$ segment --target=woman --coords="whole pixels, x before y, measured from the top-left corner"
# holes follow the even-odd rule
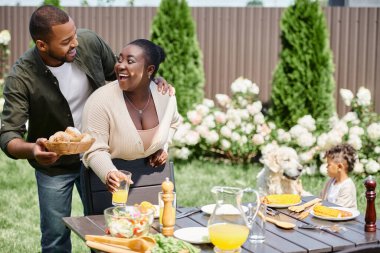
[[[83,130],[93,136],[96,140],[90,149],[83,155],[83,161],[86,167],[90,167],[107,186],[108,190],[112,192],[116,190],[119,181],[123,176],[112,163],[111,159],[118,158],[126,160],[132,160],[149,157],[150,164],[154,167],[164,164],[168,158],[167,147],[180,121],[180,116],[178,112],[175,96],[163,95],[157,92],[157,86],[152,80],[165,56],[163,49],[148,40],[138,39],[128,44],[121,52],[115,65],[116,80],[95,91],[87,101],[83,113]]]

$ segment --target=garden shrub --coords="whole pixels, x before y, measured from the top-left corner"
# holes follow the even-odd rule
[[[151,38],[153,42],[161,46],[165,50],[166,56],[165,62],[161,64],[158,74],[164,77],[175,87],[178,107],[180,113],[184,115],[189,111],[194,104],[202,101],[204,94],[204,74],[201,51],[197,41],[195,24],[191,15],[190,9],[185,0],[162,0],[157,13],[153,20]]]
[[[316,124],[317,130],[326,129],[328,120],[333,114],[335,110],[333,94],[335,87],[333,76],[333,70],[332,55],[329,45],[328,31],[326,25],[325,17],[318,1],[304,0],[296,0],[295,4],[286,9],[281,20],[281,40],[282,48],[279,61],[273,76],[272,86],[270,116],[277,126],[285,129],[289,129],[296,124],[298,119],[306,115],[310,115],[317,120]]]

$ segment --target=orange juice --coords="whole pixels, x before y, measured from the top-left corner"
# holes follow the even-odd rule
[[[162,224],[163,209],[163,207],[160,208],[159,217],[159,224],[163,225]],[[175,219],[176,212],[176,208],[174,207],[172,207],[173,216]]]
[[[245,242],[247,238],[249,233],[249,229],[245,226],[241,225],[226,223],[219,223],[209,226],[208,228],[210,240],[216,247],[222,250],[231,250],[239,248]]]
[[[126,190],[117,190],[119,191],[115,191],[112,196],[112,204],[115,205],[126,205],[127,200],[128,196],[128,191]]]

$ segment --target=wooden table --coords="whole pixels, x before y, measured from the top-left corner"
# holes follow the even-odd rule
[[[242,252],[276,253],[283,252],[330,252],[359,246],[369,244],[376,244],[380,242],[380,223],[377,221],[377,232],[364,232],[364,218],[362,214],[354,220],[334,222],[315,218],[310,215],[305,219],[301,221],[296,219],[287,209],[278,209],[280,212],[280,217],[275,218],[285,221],[289,221],[297,224],[304,223],[319,225],[330,225],[337,224],[342,225],[347,228],[347,231],[335,233],[318,230],[301,229],[297,227],[291,230],[285,230],[277,227],[270,223],[266,223],[266,238],[264,243],[254,244],[247,242],[242,246]],[[97,216],[74,217],[67,217],[63,218],[66,225],[83,239],[86,234],[100,235],[104,235],[105,227],[105,221],[103,215],[95,215]],[[176,229],[187,227],[200,226],[207,226],[209,215],[200,212],[184,218],[176,220]],[[213,244],[196,245],[204,252],[213,252]],[[150,232],[157,233],[159,224],[156,219]],[[191,208],[179,208],[177,211],[178,214]],[[309,196],[302,199],[305,202],[311,199]]]

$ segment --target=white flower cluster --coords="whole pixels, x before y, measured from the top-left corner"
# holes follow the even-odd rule
[[[380,119],[378,115],[371,112],[371,95],[368,89],[361,87],[355,96],[350,90],[341,89],[340,94],[345,104],[351,107],[351,111],[340,118],[336,115],[329,119],[328,131],[319,134],[316,129],[316,121],[310,115],[306,115],[298,120],[296,124],[287,131],[283,129],[277,129],[273,123],[267,121],[262,112],[262,103],[257,99],[259,92],[259,87],[247,79],[239,78],[231,84],[232,97],[221,93],[216,95],[216,106],[213,100],[205,99],[202,104],[196,105],[193,110],[189,111],[184,124],[175,132],[173,150],[174,156],[181,159],[186,159],[191,155],[196,157],[201,156],[221,157],[236,161],[248,161],[260,151],[262,155],[261,162],[269,166],[274,166],[266,154],[281,146],[284,154],[296,152],[299,161],[304,168],[303,173],[312,175],[319,171],[322,175],[327,175],[326,161],[324,157],[326,151],[336,145],[343,143],[347,143],[353,146],[357,151],[357,161],[352,172],[359,174],[364,173],[373,174],[380,171]]]
[[[11,36],[8,30],[2,30],[0,33],[0,45],[8,46],[9,43],[11,39]]]
[[[185,119],[185,123],[178,129],[173,138],[174,148],[174,154],[176,158],[187,159],[192,153],[195,157],[199,153],[207,153],[212,154],[226,158],[240,160],[246,160],[251,158],[256,155],[259,150],[260,146],[268,140],[271,129],[266,123],[264,115],[261,113],[262,103],[256,99],[259,92],[259,87],[247,79],[239,78],[232,83],[231,88],[233,94],[232,98],[224,94],[217,94],[216,99],[217,107],[212,99],[204,99],[203,103],[195,106],[194,109],[188,112]],[[183,150],[185,146],[188,150]]]

